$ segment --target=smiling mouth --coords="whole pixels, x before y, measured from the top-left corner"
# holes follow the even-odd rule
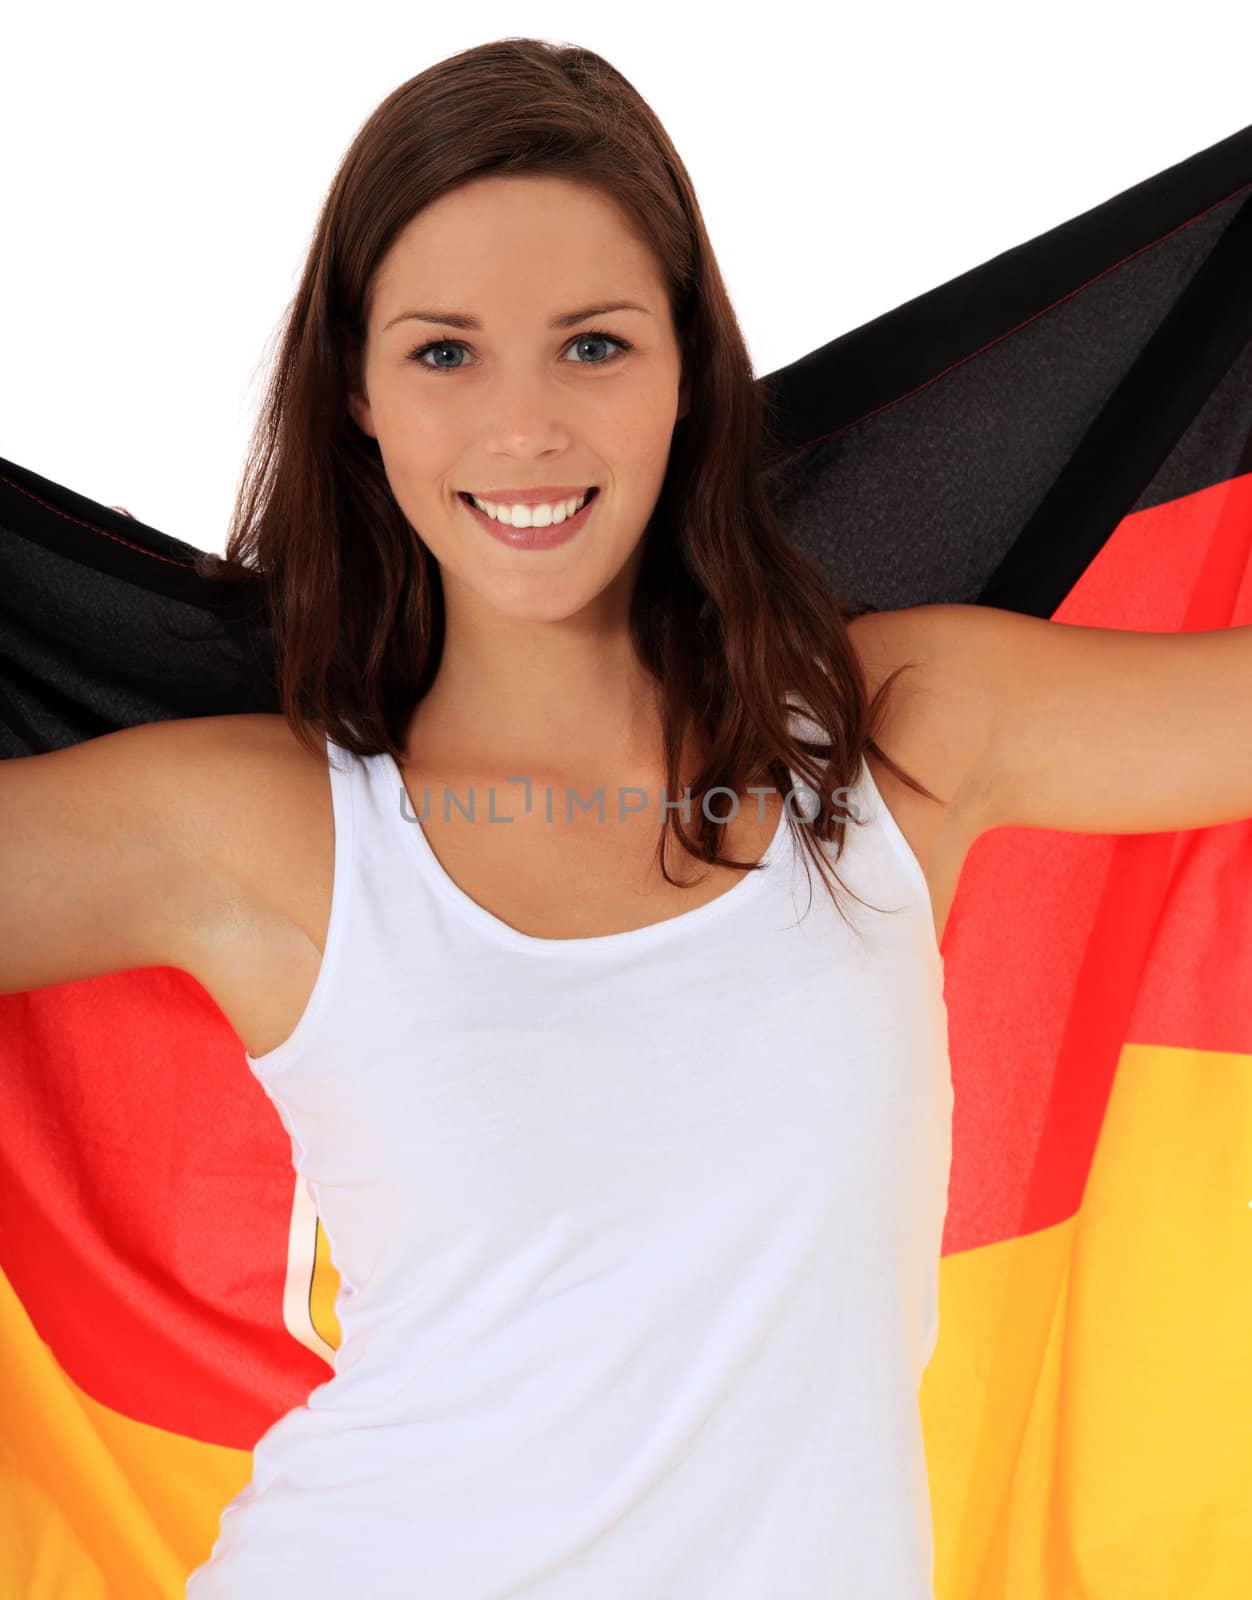
[[[580,511],[585,509],[598,495],[600,490],[598,485],[592,485],[583,491],[583,504]],[[480,509],[475,503],[475,498],[469,491],[456,491],[466,505],[476,510]],[[512,504],[507,502],[497,502],[501,504]],[[487,514],[480,511],[481,516]]]

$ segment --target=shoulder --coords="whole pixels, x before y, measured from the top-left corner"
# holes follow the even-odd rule
[[[207,808],[223,820],[234,815],[259,831],[265,820],[280,820],[289,807],[330,789],[325,752],[306,749],[282,714],[248,713],[191,719],[175,725],[182,731],[171,739],[170,768],[185,778],[194,777],[203,788]],[[188,814],[193,817],[197,810],[193,803]]]
[[[1005,665],[1005,652],[1019,652],[1024,645],[1056,634],[1056,624],[1030,615],[978,604],[938,603],[889,611],[868,612],[850,619],[845,626],[859,656],[871,667],[889,670],[891,666],[915,657],[927,673],[943,675],[952,687],[987,688],[986,674],[998,664]]]
[[[282,714],[251,713],[171,720],[134,730],[130,776],[149,785],[175,848],[201,886],[224,886],[295,916],[302,884],[315,878],[318,865],[333,846],[332,805],[326,759],[303,746]]]
[[[870,697],[898,669],[905,668],[890,688],[877,741],[899,765],[942,798],[946,807],[963,815],[970,838],[977,835],[988,761],[993,745],[995,704],[993,694],[997,660],[1002,640],[1000,618],[1012,615],[973,605],[934,604],[861,614],[847,622],[848,637],[863,672]]]
[[[168,719],[139,723],[102,737],[114,742],[120,761],[130,759],[131,749],[138,758],[142,743],[144,759],[154,759],[173,771],[232,750],[245,755],[266,750],[277,751],[285,745],[302,749],[283,715],[270,713],[241,713]]]
[[[205,951],[238,945],[241,929],[287,940],[287,924],[315,928],[333,861],[333,826],[325,759],[316,762],[279,717],[229,716],[141,723],[4,764],[0,826],[12,929],[23,927],[21,946],[9,939],[5,992],[149,965],[169,965],[206,973]]]
[[[978,617],[987,613],[975,605],[929,604],[893,610],[870,611],[851,618],[846,625],[848,636],[868,676],[881,680],[898,666],[915,663],[924,675],[956,670],[971,647],[977,647]]]
[[[143,780],[156,787],[160,797],[179,800],[177,819],[188,828],[212,821],[221,810],[243,810],[264,803],[273,783],[294,780],[325,767],[324,757],[315,756],[301,744],[283,715],[265,713],[249,713],[173,719],[137,725],[110,737],[114,763],[134,781]]]
[[[178,827],[204,818],[229,795],[242,800],[245,785],[261,778],[299,772],[321,764],[299,742],[283,716],[267,714],[236,714],[144,722],[85,739],[35,757],[69,782],[81,777],[91,793],[134,796],[150,805],[145,818],[150,825]],[[135,815],[144,817],[143,805],[135,806]]]

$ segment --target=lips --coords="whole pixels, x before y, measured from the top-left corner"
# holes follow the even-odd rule
[[[494,539],[515,549],[536,551],[556,548],[577,537],[594,513],[598,498],[598,491],[589,492],[580,510],[561,522],[543,526],[514,527],[509,523],[503,523],[479,510],[468,493],[458,491],[469,516]]]

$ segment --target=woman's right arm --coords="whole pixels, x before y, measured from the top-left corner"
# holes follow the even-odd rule
[[[196,864],[194,833],[184,813],[188,772],[195,773],[203,737],[194,719],[138,725],[37,755],[0,760],[0,993],[14,993],[144,966],[181,966],[190,954],[207,887]]]

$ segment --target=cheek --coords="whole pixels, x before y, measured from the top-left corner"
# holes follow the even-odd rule
[[[447,409],[422,404],[414,399],[374,408],[378,444],[388,479],[402,504],[407,500],[426,498],[437,493],[456,460],[464,454],[464,438],[448,417]]]
[[[630,469],[640,482],[658,485],[664,475],[672,440],[676,411],[675,397],[667,390],[658,388],[630,395],[621,406],[615,408],[613,418],[606,419],[604,459],[620,469]]]

